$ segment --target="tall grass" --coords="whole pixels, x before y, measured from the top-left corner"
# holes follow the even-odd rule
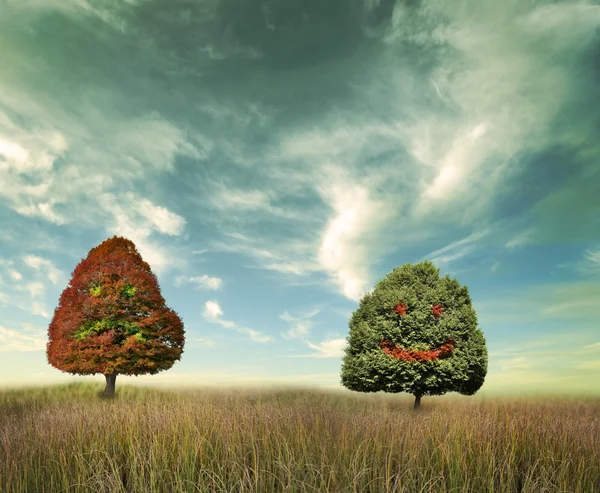
[[[499,492],[600,492],[600,400],[481,400],[424,399],[422,412],[413,413],[410,399],[396,396],[349,394],[312,390],[271,390],[170,392],[121,386],[114,401],[98,399],[99,386],[85,384],[0,392],[0,491],[6,493],[111,492],[169,493],[184,492]]]

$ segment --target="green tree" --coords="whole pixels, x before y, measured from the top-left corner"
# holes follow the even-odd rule
[[[406,392],[415,396],[414,408],[419,408],[421,397],[456,392],[466,395],[473,395],[482,387],[487,371],[487,351],[483,334],[480,330],[467,288],[448,276],[440,278],[439,271],[431,261],[407,264],[393,270],[360,300],[359,308],[353,313],[349,322],[349,334],[341,371],[341,383],[350,390],[362,392],[374,392],[383,391],[393,393]]]

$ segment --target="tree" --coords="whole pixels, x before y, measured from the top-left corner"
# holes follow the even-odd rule
[[[106,380],[105,396],[110,397],[114,396],[116,378],[118,374],[133,375],[154,374],[172,367],[175,361],[180,359],[184,345],[184,326],[177,313],[165,305],[156,277],[138,252],[133,242],[125,238],[114,236],[89,251],[88,256],[77,265],[67,286],[61,295],[48,331],[47,357],[50,364],[61,371],[81,375],[103,373]]]
[[[414,409],[419,408],[422,395],[441,395],[452,391],[467,395],[474,395],[483,384],[487,371],[487,351],[483,334],[478,325],[467,287],[462,287],[457,280],[449,277],[440,278],[439,271],[431,261],[414,264],[406,264],[393,270],[360,300],[359,307],[352,315],[348,325],[350,329],[341,372],[341,383],[350,390],[362,392],[406,392],[415,396]]]

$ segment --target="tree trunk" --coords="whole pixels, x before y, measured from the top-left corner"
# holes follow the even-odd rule
[[[106,397],[114,397],[115,391],[115,386],[117,374],[105,374],[106,384],[106,385],[103,396]]]
[[[415,400],[414,404],[413,409],[418,410],[420,407],[421,395],[419,394],[415,394]]]

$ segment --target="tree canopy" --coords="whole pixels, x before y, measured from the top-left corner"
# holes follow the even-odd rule
[[[115,236],[92,249],[73,271],[70,282],[62,293],[48,330],[47,355],[49,364],[62,371],[80,375],[100,373],[115,376],[119,374],[133,375],[154,374],[172,367],[175,361],[180,359],[184,345],[184,329],[182,321],[175,311],[167,307],[161,294],[157,279],[150,267],[141,257],[132,241]]]
[[[347,389],[363,392],[383,391],[392,393],[405,392],[415,395],[415,408],[423,395],[441,395],[452,391],[471,396],[482,386],[487,372],[487,351],[483,334],[479,328],[476,314],[467,288],[448,276],[440,278],[439,271],[431,261],[414,264],[406,264],[393,270],[360,300],[359,307],[352,315],[348,325],[350,329],[341,372],[342,383]]]

